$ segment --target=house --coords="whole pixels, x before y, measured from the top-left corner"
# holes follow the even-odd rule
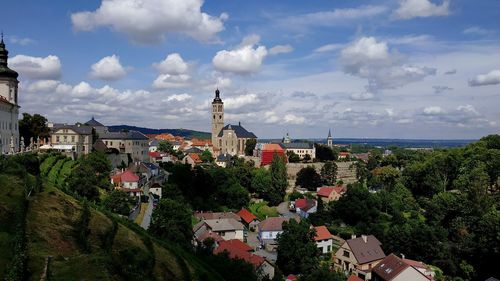
[[[336,186],[324,186],[317,189],[317,196],[321,198],[325,204],[332,201],[336,201],[346,192],[346,188],[340,185]]]
[[[422,270],[425,265],[422,263],[411,260],[402,259],[393,254],[390,254],[381,261],[373,268],[372,273],[372,279],[370,280],[377,281],[428,281],[433,279],[433,274],[425,275],[426,270]]]
[[[295,208],[296,212],[299,216],[303,218],[307,218],[310,214],[315,213],[317,210],[317,204],[316,200],[312,199],[304,198],[299,199],[295,200]]]
[[[128,193],[132,196],[140,196],[142,192],[142,191],[139,186],[140,177],[135,174],[129,170],[124,170],[126,171],[116,173],[115,175],[111,176],[111,182],[115,187],[115,189],[118,189],[124,191]]]
[[[149,157],[148,153],[149,151],[149,139],[145,135],[140,132],[136,131],[118,132],[110,132],[106,131],[99,134],[99,138],[103,141],[108,148],[113,148],[117,150],[121,154],[125,154],[130,157],[133,161],[147,161]]]
[[[232,160],[232,156],[228,154],[220,154],[216,159],[216,164],[219,166],[224,168],[228,166],[228,165],[231,161]]]
[[[92,151],[92,127],[79,124],[72,125],[64,124],[59,124],[49,123],[48,126],[50,129],[50,142],[49,149],[59,150],[66,155],[74,159],[80,157],[89,153]]]
[[[285,157],[285,150],[278,144],[264,144],[262,146],[260,154],[261,154],[261,166],[265,166],[271,163],[275,153],[279,156],[284,157]]]
[[[238,240],[219,241],[219,246],[214,249],[214,254],[217,254],[225,252],[233,259],[241,259],[250,264],[252,264],[259,278],[268,277],[266,278],[272,279],[274,276],[274,266],[268,261],[263,257],[258,256],[250,252],[254,249],[246,244]]]
[[[364,280],[360,278],[356,275],[355,274],[351,274],[347,280],[348,281],[364,281]]]
[[[350,157],[350,153],[348,152],[339,152],[338,157],[339,160],[344,159],[349,159]]]
[[[367,163],[370,155],[370,153],[358,153],[356,154],[352,154],[352,158],[353,157],[362,161],[366,163]]]
[[[158,151],[158,149],[159,141],[157,139],[153,139],[149,141],[149,152],[154,152]]]
[[[364,280],[370,280],[371,276],[371,271],[385,256],[385,255],[381,247],[380,241],[372,235],[363,235],[360,237],[353,236],[353,239],[346,240],[336,252],[334,256],[334,268],[348,273],[352,273]]]
[[[203,162],[200,158],[199,154],[194,153],[190,153],[184,157],[182,161],[184,164],[188,164],[192,166],[193,167],[197,165],[202,164]]]
[[[237,213],[236,214],[241,217],[241,221],[247,228],[248,229],[255,229],[260,222],[257,217],[246,209],[244,208],[243,208]]]
[[[153,183],[149,189],[149,192],[153,194],[159,196],[157,197],[162,198],[162,187],[159,183],[155,182],[156,183]]]
[[[271,217],[259,223],[257,228],[258,230],[258,238],[261,243],[268,248],[272,250],[276,247],[276,240],[277,236],[283,232],[282,223],[289,220],[283,217]]]
[[[313,228],[316,230],[316,234],[314,239],[317,246],[323,254],[331,252],[333,247],[333,236],[326,227],[327,226],[318,226]]]
[[[204,220],[194,226],[193,230],[196,237],[200,236],[203,232],[207,231],[216,233],[225,240],[236,239],[243,241],[244,239],[244,227],[242,223],[234,219],[231,218],[227,219],[212,219]]]

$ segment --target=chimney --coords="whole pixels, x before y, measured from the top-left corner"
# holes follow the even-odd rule
[[[353,233],[351,236],[351,239],[355,239],[356,237],[355,233],[354,235]]]
[[[362,238],[365,243],[367,243],[367,236],[365,235],[361,235]]]

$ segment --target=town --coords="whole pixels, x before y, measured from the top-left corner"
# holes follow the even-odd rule
[[[366,115],[346,106],[342,109],[330,99],[307,105],[302,99],[319,100],[320,96],[310,92],[295,91],[288,97],[267,93],[263,99],[249,93],[250,100],[239,100],[226,73],[239,75],[248,88],[256,87],[251,81],[264,58],[292,52],[291,45],[261,46],[256,35],[247,36],[231,50],[219,50],[211,61],[216,70],[211,72],[199,61],[184,62],[178,53],[170,53],[163,62],[151,64],[160,74],[153,84],[154,89],[179,89],[190,83],[205,92],[201,106],[183,107],[193,100],[188,93],[172,95],[163,100],[144,90],[118,92],[105,84],[98,89],[82,82],[74,86],[56,81],[61,76],[25,76],[26,70],[38,61],[18,62],[23,57],[8,55],[13,49],[36,43],[13,36],[6,40],[2,31],[0,42],[0,280],[89,280],[364,281],[422,281],[499,280],[500,240],[500,135],[494,133],[496,122],[489,120],[470,105],[460,105],[452,112],[433,105],[417,113],[407,109],[386,108],[380,113]],[[368,81],[365,93],[349,95],[349,102],[379,102],[383,90],[391,91],[436,74],[436,69],[413,65],[396,49],[389,49],[373,37],[360,36],[350,45],[337,43],[322,46],[295,61],[317,60],[322,53],[340,50],[341,71]],[[413,122],[436,127],[427,129],[437,134],[461,136],[442,124],[456,122],[457,131],[469,126],[477,139],[453,140],[453,145],[444,146],[427,139],[423,146],[403,145],[399,142],[371,143],[369,137],[358,142],[346,138],[346,129],[335,122],[322,122],[325,118],[337,118],[353,124],[347,130],[373,125],[378,131],[384,121],[407,134]],[[227,42],[206,34],[223,32],[225,23],[232,19],[224,12],[219,17],[200,12],[203,1],[186,1],[189,13],[198,13],[203,25],[193,30],[192,23],[174,25],[184,35],[217,46]],[[400,7],[390,16],[396,20],[450,15],[449,1],[412,0],[399,2]],[[114,20],[110,7],[116,0],[102,1],[102,7],[94,12],[79,12],[71,15],[75,36]],[[298,21],[302,33],[292,40],[307,40],[307,24],[324,28],[330,24],[308,23],[317,17],[340,17],[345,21],[359,16],[351,9],[340,8],[332,14],[313,14]],[[80,103],[89,92],[103,96],[109,95],[118,103],[133,95],[138,108],[114,109],[107,104],[97,111],[99,100],[85,107]],[[153,21],[163,21],[159,17],[136,27],[128,36],[135,45],[165,41],[165,34],[154,37]],[[468,80],[469,87],[500,85],[493,71]],[[47,90],[68,104],[50,111],[45,110],[44,96],[32,95]],[[392,44],[420,46],[434,37],[423,35],[417,38],[384,38]],[[173,114],[147,113],[148,109],[175,98]],[[135,68],[118,66],[103,81],[117,81]],[[371,4],[362,6],[364,17],[388,12]],[[270,30],[297,23],[294,19],[286,18],[266,28]],[[462,33],[495,37],[497,31],[471,30]],[[276,106],[290,106],[283,114],[283,123],[277,122]],[[231,65],[234,56],[249,50],[255,53]],[[110,24],[112,32],[123,32],[127,24]],[[446,86],[435,86],[436,96],[454,89]],[[272,76],[289,66],[284,64],[265,73]],[[189,122],[182,124],[182,111],[188,111]],[[24,109],[25,102],[30,110],[36,102],[40,112]],[[164,129],[148,128],[153,124],[166,124]],[[179,129],[185,124],[195,124],[194,129]],[[130,9],[129,1],[124,1],[121,10]],[[261,136],[264,126],[273,133]],[[124,84],[144,79],[139,75]],[[448,70],[444,75],[455,75],[457,71]],[[266,112],[255,110],[253,106],[266,108]],[[298,110],[309,105],[307,114]],[[248,71],[241,65],[252,62]],[[273,83],[262,79],[265,88]],[[146,17],[158,17],[150,10]],[[140,10],[143,3],[130,6]],[[235,25],[238,34],[244,30]],[[372,65],[362,65],[372,59]]]

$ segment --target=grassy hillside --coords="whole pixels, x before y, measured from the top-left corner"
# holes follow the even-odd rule
[[[90,207],[90,216],[88,240],[90,247],[90,251],[84,251],[78,244],[75,230],[83,209],[82,205],[72,197],[53,187],[49,187],[44,191],[38,194],[31,200],[27,218],[26,230],[28,239],[27,244],[29,260],[28,264],[29,280],[40,280],[46,256],[52,256],[52,261],[49,268],[51,280],[137,280],[146,276],[152,280],[200,280],[200,276],[204,276],[205,280],[220,280],[216,273],[212,272],[193,256],[164,242],[156,240],[144,232],[129,223],[111,215],[106,215]]]

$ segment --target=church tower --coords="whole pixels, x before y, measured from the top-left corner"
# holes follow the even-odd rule
[[[327,146],[331,148],[333,148],[333,139],[331,135],[331,132],[330,129],[328,134],[327,141]]]
[[[220,145],[217,141],[217,137],[220,132],[224,126],[224,112],[223,103],[220,97],[220,92],[217,88],[215,92],[215,97],[212,103],[212,143],[214,148],[216,148],[220,149]]]
[[[8,66],[8,52],[5,46],[2,33],[0,44],[0,126],[0,154],[4,154],[10,152],[19,151],[19,140],[18,117],[19,113],[18,96],[18,73],[12,70]]]

